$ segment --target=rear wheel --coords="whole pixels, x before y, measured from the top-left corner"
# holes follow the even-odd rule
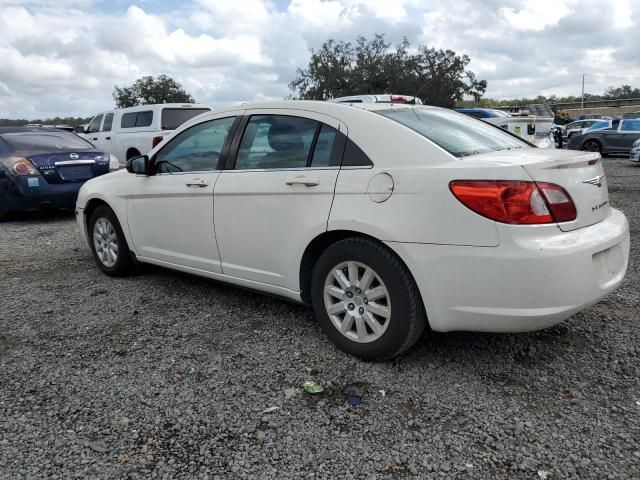
[[[588,140],[583,144],[582,149],[583,151],[594,152],[602,153],[602,147],[600,143],[596,140]]]
[[[311,290],[313,307],[320,324],[327,335],[341,350],[366,360],[385,360],[400,354],[410,348],[418,339],[424,330],[427,322],[419,292],[406,266],[386,247],[372,240],[363,238],[350,238],[338,242],[330,247],[321,255],[314,269]]]
[[[113,276],[123,276],[127,274],[132,270],[133,264],[127,243],[117,218],[111,209],[103,205],[95,209],[90,218],[88,233],[93,254],[97,264],[106,274]]]

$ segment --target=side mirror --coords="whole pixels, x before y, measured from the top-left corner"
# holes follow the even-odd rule
[[[144,175],[148,175],[149,171],[149,157],[146,155],[139,156],[133,157],[127,161],[126,166],[126,170],[130,173]]]
[[[81,126],[76,126],[74,130],[75,133],[86,133],[85,130],[84,126],[80,125]]]

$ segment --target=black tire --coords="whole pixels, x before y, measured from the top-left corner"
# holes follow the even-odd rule
[[[602,154],[602,146],[599,141],[591,139],[583,143],[582,148],[583,151],[593,152],[597,152]]]
[[[100,269],[108,275],[118,277],[127,275],[131,273],[134,265],[132,260],[130,251],[118,220],[115,214],[110,208],[105,205],[101,205],[93,211],[89,220],[88,231],[87,233],[92,252],[95,260]],[[96,223],[101,219],[106,219],[113,227],[117,241],[117,251],[115,263],[112,265],[105,264],[96,251],[96,245],[94,239],[94,230]]]
[[[388,360],[406,351],[419,339],[427,324],[426,313],[417,287],[408,269],[396,255],[385,246],[371,239],[356,237],[337,242],[324,251],[314,267],[311,285],[311,300],[317,318],[325,333],[341,350],[365,360],[376,361]],[[338,330],[328,314],[324,299],[325,281],[332,270],[342,262],[356,262],[370,267],[385,285],[390,301],[391,311],[386,329],[379,338],[367,343],[361,343],[349,338]]]
[[[127,152],[126,158],[127,162],[129,159],[142,155],[137,150],[133,149]]]

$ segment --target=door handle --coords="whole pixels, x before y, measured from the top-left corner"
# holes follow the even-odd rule
[[[109,136],[104,138],[106,139],[104,140],[109,140],[112,138]]]
[[[300,177],[295,177],[286,181],[286,185],[290,186],[297,185],[303,185],[309,187],[315,186],[319,185],[319,181],[314,179],[302,176],[298,176]]]
[[[189,187],[199,187],[201,188],[206,187],[210,184],[204,182],[200,180],[199,183],[187,183],[186,186]]]
[[[97,139],[99,138],[96,137],[92,138],[92,140],[99,140]]]

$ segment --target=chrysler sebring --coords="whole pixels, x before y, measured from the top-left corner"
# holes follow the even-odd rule
[[[339,348],[367,360],[389,359],[413,346],[427,325],[434,331],[522,332],[550,327],[598,301],[621,284],[629,257],[629,227],[624,215],[609,205],[607,183],[599,153],[540,149],[499,128],[449,110],[418,105],[289,101],[246,104],[200,115],[180,127],[147,155],[130,159],[126,169],[87,181],[80,191],[76,211],[78,222],[99,267],[108,275],[124,275],[138,262],[150,263],[278,295],[311,305],[324,331]]]

